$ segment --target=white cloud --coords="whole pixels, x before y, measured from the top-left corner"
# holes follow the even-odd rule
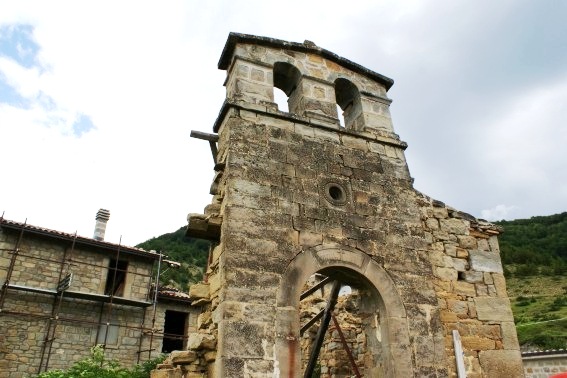
[[[542,213],[565,211],[567,206],[567,197],[565,193],[565,186],[567,182],[567,170],[565,169],[567,137],[567,113],[564,106],[567,101],[567,75],[561,80],[543,84],[538,87],[527,88],[505,102],[501,102],[502,108],[483,127],[475,130],[483,136],[477,139],[478,160],[480,165],[487,168],[496,177],[490,190],[501,197],[492,200],[501,201],[520,196],[532,215],[538,205]],[[513,201],[521,200],[517,198]]]
[[[500,204],[490,209],[485,209],[481,211],[481,218],[491,221],[507,220],[514,219],[515,213],[519,209],[517,206],[511,205],[510,206],[502,204]]]
[[[484,41],[493,36],[504,15],[513,15],[514,2],[454,4],[436,1],[363,1],[350,8],[338,1],[320,2],[290,1],[284,6],[257,0],[248,2],[122,1],[110,4],[91,1],[21,1],[0,3],[0,25],[24,24],[33,26],[33,38],[40,48],[37,57],[40,67],[27,69],[6,58],[0,58],[0,71],[9,77],[10,84],[32,102],[28,110],[0,103],[0,131],[3,153],[11,158],[3,173],[4,180],[15,184],[0,186],[0,211],[6,210],[6,217],[20,221],[28,216],[30,223],[91,236],[96,212],[101,207],[111,210],[107,239],[133,244],[183,226],[187,212],[200,212],[210,199],[208,193],[213,167],[207,142],[189,139],[190,129],[210,131],[224,97],[224,73],[215,68],[229,30],[298,41],[310,39],[319,45],[397,80],[392,92],[394,124],[402,139],[410,142],[410,170],[423,191],[472,214],[481,212],[486,203],[518,203],[517,210],[504,206],[512,214],[537,211],[536,206],[550,212],[566,208],[567,170],[562,168],[566,116],[562,106],[567,99],[561,82],[532,89],[525,84],[522,94],[504,101],[493,93],[484,93],[483,73],[475,70]],[[95,128],[77,137],[72,126],[83,115],[90,118]],[[506,87],[497,80],[491,87],[508,94]],[[544,204],[534,199],[536,194],[551,199]],[[514,66],[514,62],[497,61],[500,66]],[[476,102],[468,102],[475,94],[483,94]]]

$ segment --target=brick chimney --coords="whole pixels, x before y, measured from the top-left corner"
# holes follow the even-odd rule
[[[109,210],[103,209],[99,209],[96,216],[96,221],[94,234],[93,238],[96,240],[103,241],[105,236],[106,226],[110,216],[110,214]]]

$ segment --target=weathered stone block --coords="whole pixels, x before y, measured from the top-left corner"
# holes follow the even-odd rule
[[[459,258],[452,258],[452,264],[453,268],[459,272],[463,272],[467,270],[468,266],[468,264],[467,260]]]
[[[458,276],[458,271],[452,268],[437,267],[433,267],[433,271],[434,275],[442,280],[449,281],[456,281]]]
[[[479,320],[496,321],[513,321],[513,317],[511,309],[509,300],[506,298],[478,297],[473,299],[476,307],[477,315]]]
[[[448,310],[441,310],[440,313],[440,318],[443,323],[446,323],[457,322],[459,319],[456,313],[453,312]]]
[[[512,322],[502,322],[500,326],[501,328],[502,340],[504,349],[517,350],[519,346],[515,324]]]
[[[197,283],[192,285],[189,287],[189,295],[191,300],[205,299],[209,299],[210,294],[209,291],[209,284],[201,283]]]
[[[495,349],[495,341],[488,338],[482,337],[476,336],[465,336],[461,337],[463,348],[471,350],[491,350]]]
[[[457,248],[455,244],[449,243],[444,243],[444,246],[445,254],[452,257],[456,257],[463,258],[460,256],[458,256],[457,252]]]
[[[479,359],[482,370],[483,376],[490,377],[523,377],[524,375],[523,367],[521,359],[521,355],[519,350],[491,350],[489,351],[481,351],[479,354]]]
[[[224,332],[223,348],[221,350],[223,357],[257,358],[261,358],[264,354],[263,342],[266,337],[263,324],[246,320],[239,321],[222,321],[220,330]]]
[[[499,254],[500,252],[500,250],[498,240],[496,236],[491,236],[488,241],[490,248],[490,250],[494,252]]]
[[[311,247],[316,246],[322,244],[323,238],[322,234],[305,231],[300,231],[299,234],[299,244],[304,246],[307,247]]]
[[[443,207],[434,206],[433,209],[433,213],[434,217],[439,219],[443,219],[448,217],[448,212],[447,208],[443,206]]]
[[[183,378],[183,374],[181,369],[179,368],[173,368],[175,369],[155,370],[151,371],[151,373],[150,377],[153,378]]]
[[[214,336],[206,334],[200,333],[191,333],[188,338],[187,343],[187,349],[192,350],[202,350],[200,349],[214,350],[216,346],[216,341]]]
[[[476,249],[477,247],[477,241],[474,237],[466,235],[458,235],[457,237],[460,247],[464,248],[465,249]]]
[[[496,291],[496,292],[499,297],[508,297],[506,288],[506,284],[504,275],[499,273],[492,273],[492,277]]]
[[[484,274],[483,272],[475,271],[464,271],[463,273],[462,271],[462,276],[465,281],[471,283],[479,283],[484,282]]]
[[[216,360],[216,356],[217,352],[215,351],[209,351],[205,353],[204,354],[204,358],[207,363],[211,362]]]
[[[462,301],[458,300],[448,299],[447,302],[448,309],[458,315],[464,315],[468,314],[468,305],[466,301]]]
[[[460,219],[450,218],[445,219],[440,219],[439,222],[441,230],[443,230],[449,233],[459,235],[465,235],[469,228],[469,222]]]
[[[189,364],[197,360],[197,354],[195,351],[189,350],[185,350],[187,351],[174,351],[170,353],[169,359],[173,365]]]
[[[499,254],[493,252],[487,251],[474,250],[469,253],[469,258],[471,269],[476,271],[483,272],[490,272],[503,273],[503,270]]]
[[[456,257],[465,259],[468,258],[469,254],[470,253],[466,250],[461,248],[456,248]]]
[[[476,295],[476,291],[475,286],[474,284],[462,281],[458,281],[453,283],[453,289],[455,293],[464,296],[471,297],[475,297]]]

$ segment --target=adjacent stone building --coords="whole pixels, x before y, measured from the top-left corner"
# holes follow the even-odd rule
[[[0,378],[18,378],[57,368],[67,368],[75,361],[88,355],[93,345],[104,344],[106,357],[118,360],[125,365],[131,365],[186,346],[188,332],[195,330],[196,310],[189,305],[189,295],[172,289],[163,288],[156,294],[154,289],[157,277],[158,264],[167,265],[160,254],[103,241],[105,224],[97,224],[96,240],[0,218],[0,281],[2,285],[0,295]]]
[[[545,351],[536,351],[522,352],[523,361],[526,378],[546,378],[561,374],[562,373],[567,375],[567,350],[547,350]]]
[[[207,279],[211,303],[200,316],[199,333],[217,340],[215,359],[196,342],[187,360],[170,361],[157,376],[274,377],[298,377],[303,375],[300,296],[306,282],[316,273],[353,288],[358,292],[357,306],[364,315],[360,323],[367,350],[361,367],[363,376],[374,377],[492,377],[523,377],[522,362],[500,259],[496,227],[450,207],[415,190],[404,155],[407,145],[394,133],[389,107],[391,101],[386,95],[394,81],[309,42],[295,43],[255,36],[230,33],[218,65],[226,72],[226,100],[213,127],[215,134],[193,133],[211,143],[216,173],[211,189],[213,200],[203,214],[190,214],[188,234],[213,240]],[[288,95],[288,111],[281,111],[274,101],[274,87]]]

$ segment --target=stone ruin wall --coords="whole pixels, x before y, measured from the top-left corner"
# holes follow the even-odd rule
[[[296,353],[299,349],[299,291],[310,275],[319,271],[340,275],[350,272],[379,293],[367,303],[377,305],[382,322],[381,345],[373,347],[374,370],[367,374],[402,377],[415,376],[457,376],[451,331],[456,330],[461,334],[467,377],[523,376],[521,358],[503,275],[497,239],[498,228],[421,194],[413,188],[404,154],[405,145],[393,131],[384,81],[306,42],[303,46],[262,38],[231,34],[218,67],[227,70],[227,99],[214,126],[219,141],[212,189],[213,199],[203,215],[189,217],[189,229],[218,228],[219,241],[212,246],[207,275],[207,306],[199,319],[200,334],[192,350],[183,357],[192,362],[167,364],[160,374],[182,374],[183,370],[191,376],[258,377],[301,375],[301,360]],[[273,101],[273,87],[279,80],[274,68],[282,61],[295,67],[302,76],[289,101],[292,114],[279,112]],[[353,82],[359,90],[360,101],[346,110],[347,129],[339,128],[335,108],[336,77]],[[334,201],[328,185],[343,187],[345,202]]]
[[[441,321],[443,326],[447,355],[451,374],[455,374],[454,352],[451,332],[455,330],[459,331],[464,351],[467,376],[471,378],[487,376],[487,371],[493,376],[523,376],[522,365],[518,361],[521,357],[512,313],[506,289],[497,237],[499,230],[490,224],[477,220],[468,215],[445,206],[437,201],[432,201],[433,206],[422,207],[422,215],[427,238],[430,242],[429,258],[433,265],[434,284],[437,295]]]
[[[366,316],[360,313],[358,292],[354,289],[352,293],[339,296],[334,312],[346,342],[360,373],[363,377],[371,364],[367,354],[367,342],[366,335],[363,329],[361,316]],[[331,321],[322,346],[320,352],[318,361],[320,378],[328,378],[349,377],[354,376],[354,372],[340,336],[335,324]],[[326,302],[323,293],[319,292],[301,302],[301,313],[300,318],[303,325],[321,310],[324,309]],[[320,322],[318,322],[305,332],[301,340],[302,368],[305,369]]]
[[[515,361],[520,354],[500,260],[497,240],[498,230],[491,225],[480,222],[439,202],[420,196],[423,202],[422,217],[424,228],[428,230],[426,237],[431,240],[432,249],[426,252],[433,263],[431,278],[435,288],[439,307],[437,320],[434,312],[429,314],[429,322],[437,322],[443,331],[443,351],[435,350],[436,346],[426,343],[421,350],[414,349],[412,353],[418,357],[430,353],[442,355],[448,368],[447,376],[456,378],[456,368],[451,330],[459,330],[465,355],[465,364],[468,378],[487,377],[483,370],[496,366],[516,376],[522,376]],[[213,377],[218,333],[218,323],[214,321],[214,313],[220,301],[220,292],[218,264],[212,263],[208,272],[208,284],[195,285],[192,289],[195,299],[210,302],[198,319],[199,334],[190,336],[189,354],[173,354],[163,367],[177,370],[180,378]],[[366,336],[361,327],[356,293],[354,297],[346,296],[340,297],[335,312],[362,374],[368,366]],[[321,377],[328,378],[352,376],[351,366],[332,322],[320,353]],[[323,296],[316,296],[302,303],[301,316],[302,324],[325,305]],[[319,323],[317,323],[301,338],[302,364],[305,367],[313,337]],[[168,374],[163,371],[163,377],[175,377]],[[420,327],[420,322],[409,326]],[[213,257],[215,253],[217,246],[212,248]],[[505,365],[510,360],[513,365]]]

